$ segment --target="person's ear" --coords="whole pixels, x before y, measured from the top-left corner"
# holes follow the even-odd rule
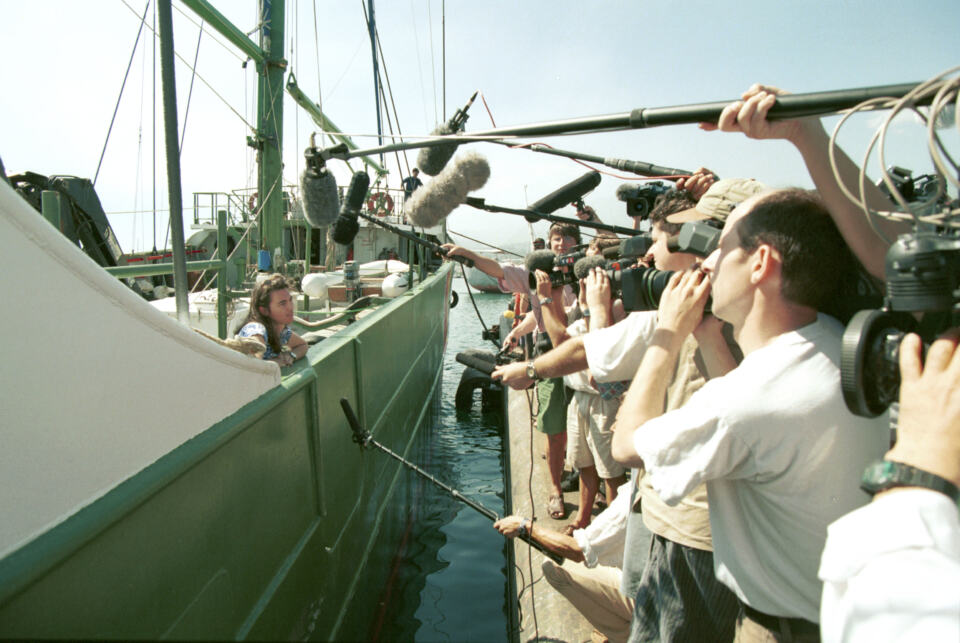
[[[751,284],[757,285],[780,273],[782,262],[780,254],[776,249],[767,244],[760,244],[751,255],[750,272]]]
[[[259,305],[258,310],[263,317],[269,319],[269,309],[265,307]]]

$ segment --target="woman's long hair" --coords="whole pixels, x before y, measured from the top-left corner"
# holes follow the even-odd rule
[[[279,354],[281,350],[280,338],[275,328],[274,322],[268,317],[260,312],[261,307],[268,310],[272,293],[281,290],[291,290],[291,285],[283,275],[275,273],[255,286],[251,294],[249,314],[245,323],[258,322],[264,325],[267,331],[267,343],[272,350]]]

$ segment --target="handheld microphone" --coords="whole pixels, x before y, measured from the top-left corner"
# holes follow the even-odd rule
[[[356,236],[359,230],[358,213],[363,204],[370,181],[369,175],[361,170],[353,175],[346,197],[334,226],[333,235],[334,241],[341,245],[349,245]]]
[[[417,158],[417,165],[424,173],[430,176],[436,176],[442,171],[453,155],[458,147],[457,143],[450,142],[433,145],[421,149]],[[462,131],[468,117],[467,112],[480,91],[476,90],[464,107],[460,109],[450,118],[448,122],[440,125],[431,132],[431,136],[444,136],[458,133]]]
[[[487,360],[480,356],[465,352],[461,352],[455,355],[456,361],[488,375],[492,374],[497,365],[495,361]]]
[[[534,274],[535,270],[541,270],[549,274],[553,271],[557,256],[555,253],[549,250],[534,250],[525,257],[524,264],[528,271],[528,284],[532,291],[536,288],[536,278]]]
[[[331,225],[335,223],[340,205],[336,181],[332,173],[325,166],[318,169],[307,166],[302,173],[300,182],[302,202],[305,216],[310,225],[317,228]]]
[[[457,207],[466,201],[468,192],[481,188],[489,178],[490,170],[487,160],[475,152],[467,152],[454,160],[453,164],[446,168],[425,186],[415,191],[407,201],[405,207],[407,216],[414,225],[426,228],[431,228],[438,225]]]
[[[562,207],[576,201],[595,188],[601,182],[601,174],[596,171],[591,171],[563,186],[528,207],[535,213],[549,214]],[[526,217],[528,221],[534,222],[538,220],[534,213]]]

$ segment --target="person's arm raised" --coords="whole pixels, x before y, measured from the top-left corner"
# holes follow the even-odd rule
[[[885,258],[889,244],[875,232],[859,206],[849,200],[838,185],[829,161],[829,137],[817,117],[768,121],[766,117],[777,96],[788,93],[775,87],[755,84],[742,94],[742,100],[728,105],[723,111],[717,123],[701,123],[701,129],[741,132],[753,139],[783,139],[792,143],[800,152],[810,175],[843,237],[867,271],[883,281]],[[860,168],[840,149],[836,149],[836,158],[839,175],[845,186],[854,193],[858,193]],[[865,186],[867,205],[874,210],[892,210],[895,206],[878,187],[868,180]],[[879,218],[876,222],[878,229],[891,243],[898,235],[909,231],[909,224]]]

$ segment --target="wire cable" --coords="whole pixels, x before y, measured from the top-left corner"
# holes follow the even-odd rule
[[[101,153],[92,183],[95,187],[102,164],[121,101],[130,70],[143,29],[145,25],[145,20],[150,4],[150,0],[147,0],[143,15],[140,19],[140,25],[125,73],[115,107]]]

